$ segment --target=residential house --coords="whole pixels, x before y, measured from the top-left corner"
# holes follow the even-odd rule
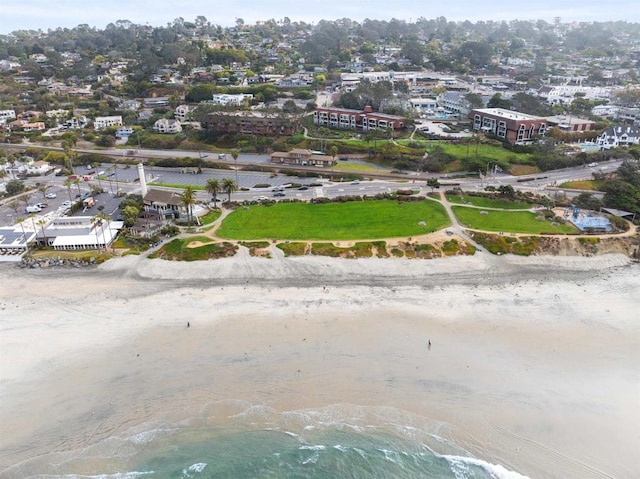
[[[46,161],[40,160],[27,165],[26,169],[27,175],[44,175],[54,168]]]
[[[154,123],[153,130],[158,133],[167,134],[173,134],[178,133],[182,131],[182,126],[181,128],[180,122],[174,119],[169,119],[163,118],[158,120]]]
[[[309,166],[326,167],[334,166],[335,160],[333,156],[321,155],[309,149],[294,149],[288,152],[275,152],[270,155],[271,163],[287,165]]]
[[[160,190],[150,187],[143,199],[143,208],[145,212],[152,216],[155,214],[160,218],[178,218],[182,214],[186,214],[187,211],[182,201],[182,198],[178,192],[169,190]]]
[[[170,106],[169,97],[153,97],[151,98],[144,98],[143,103],[144,108],[162,108]]]
[[[123,126],[121,127],[120,127],[116,130],[115,137],[119,139],[126,140],[132,135],[134,131],[132,127]]]
[[[36,122],[32,123],[22,123],[21,127],[23,131],[28,132],[37,131],[41,131],[46,129],[45,123],[43,122]]]
[[[176,120],[182,123],[188,121],[189,114],[194,111],[196,107],[182,104],[176,107],[174,114]]]
[[[606,150],[622,146],[640,145],[640,128],[636,126],[624,125],[619,125],[606,130],[596,139],[596,143],[600,148],[602,150]]]
[[[94,120],[94,130],[101,130],[109,127],[118,126],[122,126],[122,116],[109,116],[105,117],[96,117]]]
[[[547,119],[500,108],[487,108],[485,109],[474,109],[469,113],[469,117],[472,121],[474,130],[494,135],[507,141],[512,144],[521,144],[532,141],[538,136],[544,136],[547,128]]]
[[[16,115],[15,110],[0,110],[0,122],[4,122],[8,120],[11,120],[16,119]]]
[[[338,129],[348,129],[366,132],[376,130],[390,131],[393,134],[406,128],[406,119],[403,117],[374,112],[371,106],[367,106],[362,110],[357,110],[326,107],[320,107],[315,110],[313,114],[313,120],[315,125]]]

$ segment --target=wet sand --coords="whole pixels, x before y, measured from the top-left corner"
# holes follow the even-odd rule
[[[126,257],[88,270],[24,270],[0,267],[1,300],[0,329],[0,470],[48,452],[78,450],[145,422],[193,417],[219,401],[238,400],[282,410],[321,408],[336,404],[393,407],[443,425],[453,441],[477,456],[531,477],[585,478],[634,477],[640,475],[636,452],[640,449],[640,267],[619,256],[588,258],[455,258],[444,260],[338,260],[325,258],[259,259],[241,255],[235,259],[186,264]]]

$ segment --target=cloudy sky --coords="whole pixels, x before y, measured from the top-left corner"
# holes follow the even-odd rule
[[[0,0],[0,35],[23,29],[54,29],[58,27],[71,27],[82,24],[103,28],[109,23],[119,20],[129,20],[135,23],[156,25],[164,25],[179,17],[191,22],[199,15],[205,16],[211,23],[227,26],[234,25],[236,18],[242,18],[247,23],[253,23],[257,20],[278,19],[288,17],[293,21],[316,22],[321,19],[332,20],[340,18],[350,18],[359,22],[366,18],[385,20],[393,18],[414,21],[420,17],[429,18],[445,17],[449,20],[535,20],[540,19],[550,22],[555,17],[561,17],[562,21],[596,21],[625,20],[631,22],[640,22],[640,10],[636,0],[582,0],[575,2],[552,0],[537,0],[530,2],[515,2],[511,0],[490,0],[486,2],[475,0],[409,0],[404,2],[388,0],[188,0],[31,0],[24,1]]]

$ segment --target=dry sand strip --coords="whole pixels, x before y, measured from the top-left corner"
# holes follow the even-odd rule
[[[452,440],[488,460],[535,478],[604,478],[640,476],[638,461],[640,418],[640,267],[620,254],[590,258],[544,257],[465,257],[426,261],[397,259],[344,260],[328,258],[254,258],[243,254],[228,260],[182,263],[126,257],[81,270],[23,270],[12,267],[0,267],[0,473],[10,466],[48,452],[78,450],[147,421],[178,421],[207,409],[212,402],[234,399],[284,410],[325,407],[336,404],[393,407],[449,426]]]

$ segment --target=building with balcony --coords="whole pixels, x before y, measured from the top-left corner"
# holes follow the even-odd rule
[[[313,119],[315,125],[336,129],[347,129],[365,132],[377,130],[389,131],[393,134],[406,128],[406,119],[403,117],[374,112],[371,106],[366,106],[363,111],[358,110],[324,107],[317,108],[314,112]]]
[[[472,121],[473,130],[496,136],[497,138],[505,140],[512,144],[522,144],[532,142],[538,137],[544,136],[548,125],[547,119],[500,108],[488,108],[484,109],[474,109],[469,113],[469,117]]]

